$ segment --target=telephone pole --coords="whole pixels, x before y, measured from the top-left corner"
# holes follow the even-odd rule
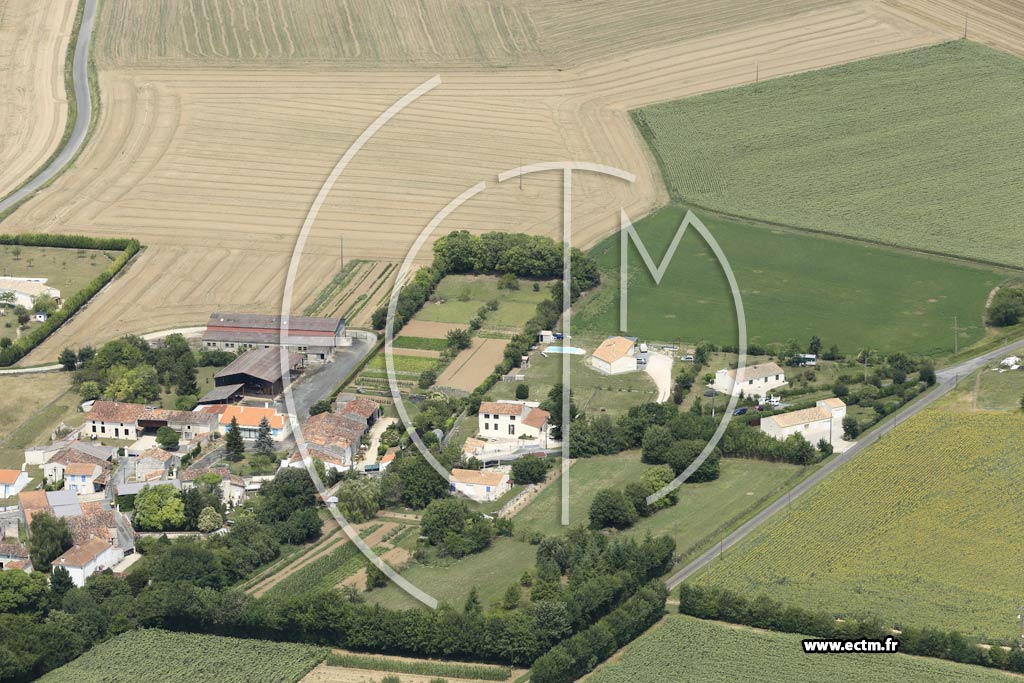
[[[345,263],[344,258],[344,240],[343,236],[339,238],[340,248],[340,268],[343,268]]]
[[[966,40],[968,36],[968,12],[965,12],[964,31],[963,38]]]
[[[956,315],[954,315],[954,355],[958,354],[958,319]]]
[[[1024,606],[1018,606],[1018,616],[1017,618],[1019,626],[1019,644],[1024,648]]]
[[[756,60],[755,63],[755,85],[759,83],[759,64]]]

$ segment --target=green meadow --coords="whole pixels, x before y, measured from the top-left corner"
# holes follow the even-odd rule
[[[958,318],[960,349],[985,336],[982,318],[987,294],[1006,277],[995,269],[792,230],[763,228],[697,213],[724,251],[741,290],[750,343],[770,344],[795,339],[804,345],[813,334],[822,338],[826,349],[834,343],[846,354],[862,348],[932,354],[952,352],[954,315]],[[659,286],[654,281],[634,245],[629,248],[629,310],[628,333],[645,339],[736,344],[736,316],[728,284],[720,264],[696,230],[688,228]],[[595,246],[591,252],[602,269],[602,286],[578,305],[573,330],[583,336],[613,333],[619,328],[619,283],[620,239],[618,233]],[[685,208],[665,207],[634,224],[654,262],[659,264],[685,214]]]

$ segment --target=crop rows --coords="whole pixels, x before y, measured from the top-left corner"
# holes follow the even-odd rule
[[[875,614],[894,625],[931,626],[990,641],[1008,641],[1016,637],[1022,551],[1018,526],[1024,510],[1019,482],[1024,480],[1024,418],[1018,413],[959,413],[953,407],[933,408],[915,417],[843,467],[733,551],[692,580],[716,582],[749,595],[768,594],[781,601],[842,615]]]
[[[111,681],[131,681],[135,683],[295,683],[325,658],[326,650],[313,646],[146,629],[129,631],[93,648],[77,659],[39,679],[47,683],[107,683]]]
[[[656,154],[673,199],[738,215],[881,242],[1017,266],[1024,262],[1024,241],[1018,218],[1024,210],[1024,196],[1009,178],[1019,178],[1021,168],[1019,151],[1004,141],[1024,133],[1024,61],[978,44],[957,41],[639,109],[633,116]]]
[[[294,573],[281,580],[268,591],[267,595],[277,597],[289,597],[320,589],[332,588],[345,578],[355,573],[364,563],[363,557],[358,548],[352,542],[346,542],[335,550],[314,560]],[[366,538],[382,525],[374,524],[361,531],[359,536]]]
[[[832,656],[808,656],[802,652],[799,635],[757,631],[746,628],[735,628],[680,615],[674,615],[629,645],[619,659],[600,668],[587,679],[592,683],[661,683],[665,681],[698,681],[702,683],[803,683],[811,681],[842,681],[846,683],[887,683],[891,681],[912,681],[916,683],[1004,683],[1009,680],[1004,673],[944,661],[902,655]]]

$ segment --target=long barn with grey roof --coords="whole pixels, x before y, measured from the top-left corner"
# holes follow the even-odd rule
[[[321,362],[329,358],[338,347],[351,346],[352,340],[345,330],[345,319],[302,316],[291,316],[285,321],[281,316],[249,313],[213,312],[210,317],[202,341],[206,348],[236,352],[256,348],[286,347],[291,351],[303,354],[307,362]]]

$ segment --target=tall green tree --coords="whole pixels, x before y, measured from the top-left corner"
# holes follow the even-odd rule
[[[72,547],[73,543],[72,535],[66,519],[62,518],[58,519],[46,512],[41,512],[33,515],[30,525],[29,550],[33,568],[37,571],[46,573],[50,571],[52,561]]]
[[[236,462],[242,459],[245,451],[245,446],[241,431],[236,417],[232,417],[232,419],[227,430],[225,440],[225,450],[229,460]]]
[[[166,531],[182,529],[185,524],[185,516],[184,505],[179,491],[169,484],[162,484],[152,487],[146,486],[136,496],[134,504],[134,513],[133,520],[137,529],[145,531]]]
[[[72,371],[76,369],[78,360],[77,354],[71,348],[64,348],[59,355],[58,361],[65,371]]]
[[[255,442],[255,451],[262,455],[268,456],[274,453],[274,442],[272,436],[271,427],[267,417],[263,416],[259,422],[257,436]]]

